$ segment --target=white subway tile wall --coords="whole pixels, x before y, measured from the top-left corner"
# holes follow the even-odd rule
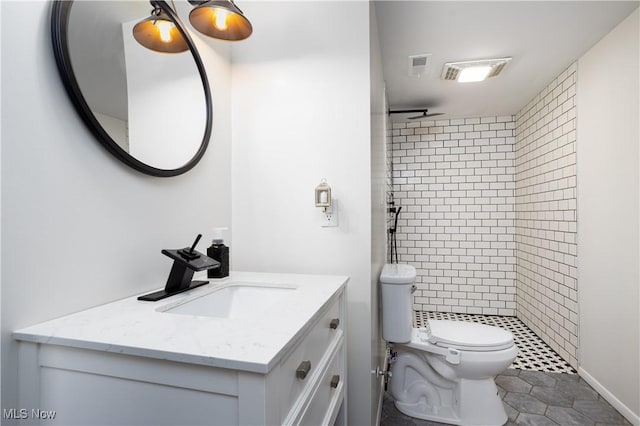
[[[397,205],[402,206],[397,233],[399,262],[413,264],[419,273],[416,282],[418,289],[414,295],[414,310],[514,316],[516,312],[515,198],[515,116],[503,116],[399,123],[394,123],[392,132],[393,176],[394,197]]]
[[[578,324],[577,301],[576,192],[576,112],[575,107],[576,79],[576,64],[573,63],[516,115],[515,189],[516,215],[516,253],[517,317],[521,320],[575,368],[577,368],[577,346]]]

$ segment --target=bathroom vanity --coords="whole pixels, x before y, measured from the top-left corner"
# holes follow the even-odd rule
[[[301,425],[346,424],[346,405],[345,288],[348,277],[238,272],[226,278],[158,302],[144,302],[132,297],[16,331],[13,336],[19,341],[19,404],[26,414],[23,424],[70,424],[185,425],[197,424],[220,425]],[[37,414],[55,412],[55,418],[41,419]]]

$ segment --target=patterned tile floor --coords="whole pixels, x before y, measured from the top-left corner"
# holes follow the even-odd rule
[[[522,323],[516,318],[510,317],[416,312],[414,320],[415,327],[421,326],[427,318],[436,319],[465,320],[503,327],[513,332],[515,342],[518,347],[518,357],[511,367],[496,377],[496,383],[508,417],[507,425],[529,425],[544,426],[548,425],[571,426],[630,426],[629,422],[596,392],[563,360]],[[393,404],[393,399],[387,391],[384,396],[381,421],[380,426],[434,426],[443,424],[412,418],[400,413]]]

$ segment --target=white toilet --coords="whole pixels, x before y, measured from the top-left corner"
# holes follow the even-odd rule
[[[414,266],[401,264],[386,264],[380,276],[382,292],[382,331],[384,340],[393,344],[393,352],[397,355],[391,364],[390,392],[399,411],[411,417],[458,425],[503,425],[508,419],[494,381],[495,376],[505,370],[515,359],[517,352],[511,333],[498,327],[459,321],[430,320],[425,328],[412,328],[412,296],[416,272]]]

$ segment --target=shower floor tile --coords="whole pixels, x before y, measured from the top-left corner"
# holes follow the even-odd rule
[[[512,332],[514,336],[514,341],[518,350],[517,358],[510,367],[514,369],[530,370],[557,373],[577,374],[575,370],[521,321],[515,317],[513,317],[434,312],[414,311],[414,327],[422,327],[428,319],[443,320],[470,321],[500,327]]]

